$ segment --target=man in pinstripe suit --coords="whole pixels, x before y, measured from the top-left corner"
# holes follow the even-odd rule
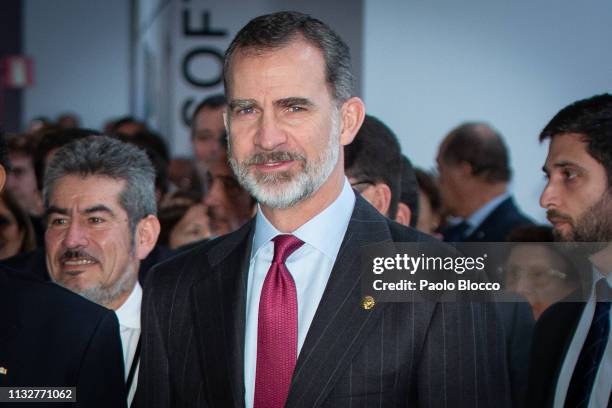
[[[397,241],[425,241],[431,238],[384,218],[353,191],[344,175],[343,146],[351,142],[364,119],[364,102],[352,95],[349,50],[340,37],[320,21],[296,12],[282,12],[255,18],[238,33],[227,51],[224,72],[229,105],[226,114],[230,163],[240,182],[258,201],[258,215],[238,231],[207,243],[155,267],[145,287],[143,317],[143,353],[137,400],[141,407],[363,407],[367,406],[464,407],[508,406],[509,397],[501,329],[492,305],[463,303],[383,303],[361,308],[359,253],[368,244]],[[291,254],[276,257],[287,248],[282,242],[290,242]],[[281,358],[287,365],[275,365]]]

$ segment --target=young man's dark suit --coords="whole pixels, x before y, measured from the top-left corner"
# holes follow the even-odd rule
[[[379,303],[369,311],[361,308],[360,248],[373,243],[430,240],[428,236],[389,221],[358,195],[351,219],[326,288],[298,358],[286,406],[291,407],[406,406],[421,407],[492,407],[505,407],[509,398],[501,327],[492,304],[424,303]],[[244,359],[245,309],[250,248],[255,224],[251,221],[238,231],[203,245],[157,266],[151,271],[143,299],[143,347],[137,400],[140,407],[244,407]]]
[[[536,326],[530,364],[528,400],[530,407],[552,407],[555,395],[557,380],[568,349],[584,307],[585,302],[561,302],[552,306],[542,314]]]
[[[77,387],[77,404],[48,403],[54,407],[126,407],[126,400],[122,353],[117,319],[114,313],[54,284],[41,281],[0,266],[0,367],[5,368],[0,375],[0,387],[49,386],[57,387],[64,386]],[[45,403],[16,403],[15,407],[43,407]],[[12,406],[1,402],[0,406]]]
[[[549,307],[540,317],[536,325],[531,353],[529,372],[528,407],[535,408],[553,407],[556,390],[557,382],[569,348],[574,336],[586,304],[583,300],[587,295],[583,289],[578,289],[561,301]],[[590,287],[592,282],[582,280],[583,287]],[[607,405],[612,404],[612,396]]]

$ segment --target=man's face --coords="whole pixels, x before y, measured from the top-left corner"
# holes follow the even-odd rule
[[[547,218],[553,224],[555,237],[560,241],[601,242],[609,242],[612,238],[612,198],[609,191],[606,169],[587,152],[587,144],[579,134],[561,134],[554,137],[549,147],[549,152],[544,166],[544,170],[548,177],[548,181],[540,199],[541,206],[547,209]]]
[[[341,137],[340,115],[325,79],[324,60],[321,51],[303,40],[296,40],[282,48],[261,54],[246,54],[238,51],[233,58],[230,75],[230,102],[227,119],[230,136],[230,163],[240,183],[263,205],[270,208],[288,208],[316,194],[327,183],[333,171],[344,174],[339,161]]]
[[[197,160],[209,166],[218,159],[222,152],[223,148],[221,143],[221,139],[224,133],[224,123],[223,118],[224,106],[217,108],[202,108],[194,118],[192,141],[195,155]]]
[[[38,214],[41,210],[41,201],[39,193],[37,189],[36,178],[31,157],[19,154],[10,154],[10,159],[12,168],[7,175],[7,187],[25,210],[32,214]]]
[[[209,170],[209,174],[210,178],[208,191],[203,202],[208,208],[209,221],[212,234],[216,236],[223,235],[232,232],[237,229],[247,220],[252,216],[252,200],[249,194],[240,186],[228,164],[223,161],[217,161]]]
[[[129,295],[136,281],[139,261],[136,255],[138,242],[133,243],[127,214],[119,202],[120,194],[125,186],[125,181],[101,176],[91,176],[83,177],[70,175],[62,178],[56,183],[49,201],[46,241],[47,266],[53,280],[65,287],[97,303],[110,307],[121,297]]]

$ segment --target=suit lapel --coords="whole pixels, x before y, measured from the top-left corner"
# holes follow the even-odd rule
[[[196,335],[199,341],[201,362],[204,369],[203,375],[206,379],[206,386],[211,397],[210,406],[244,407],[244,383],[243,364],[245,320],[246,278],[248,270],[254,223],[252,220],[229,238],[210,250],[208,257],[209,266],[212,270],[207,273],[205,278],[195,284],[193,288],[194,316]],[[211,304],[211,299],[219,299],[215,304]]]
[[[360,197],[358,197],[349,225],[326,287],[298,358],[288,399],[286,406],[316,406],[322,402],[355,354],[361,347],[370,328],[375,324],[386,304],[379,303],[371,310],[361,309],[360,256],[360,249],[367,245],[391,240],[391,236],[386,220],[381,216]]]

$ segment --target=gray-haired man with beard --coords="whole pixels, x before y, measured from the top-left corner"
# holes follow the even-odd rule
[[[258,202],[257,216],[239,230],[206,243],[157,266],[151,271],[143,296],[143,353],[137,400],[141,407],[245,407],[249,408],[383,406],[443,407],[506,406],[508,399],[501,333],[493,307],[466,303],[409,302],[372,304],[362,301],[360,281],[360,252],[370,244],[397,241],[428,241],[432,238],[388,220],[352,190],[344,174],[343,146],[352,141],[364,119],[364,103],[352,94],[349,49],[339,36],[321,21],[297,12],[281,12],[254,18],[239,32],[226,52],[224,75],[228,106],[225,117],[229,136],[229,160],[239,182]]]
[[[160,229],[157,217],[154,185],[155,171],[145,153],[136,147],[105,136],[91,136],[71,143],[59,149],[46,169],[43,194],[47,217],[46,244],[47,267],[53,281],[99,304],[115,311],[119,321],[123,350],[128,402],[132,401],[135,392],[139,360],[141,288],[138,282],[138,272],[140,261],[146,257],[155,245]]]
[[[543,169],[548,180],[540,200],[541,205],[547,209],[547,217],[553,225],[556,239],[565,242],[588,243],[590,268],[586,285],[577,293],[548,309],[537,322],[530,367],[529,402],[532,407],[571,407],[598,408],[609,407],[612,387],[612,343],[610,339],[610,289],[612,282],[612,164],[612,94],[604,94],[578,101],[564,108],[549,122],[540,135],[540,140],[550,139],[549,152]],[[569,249],[579,245],[566,245]]]

